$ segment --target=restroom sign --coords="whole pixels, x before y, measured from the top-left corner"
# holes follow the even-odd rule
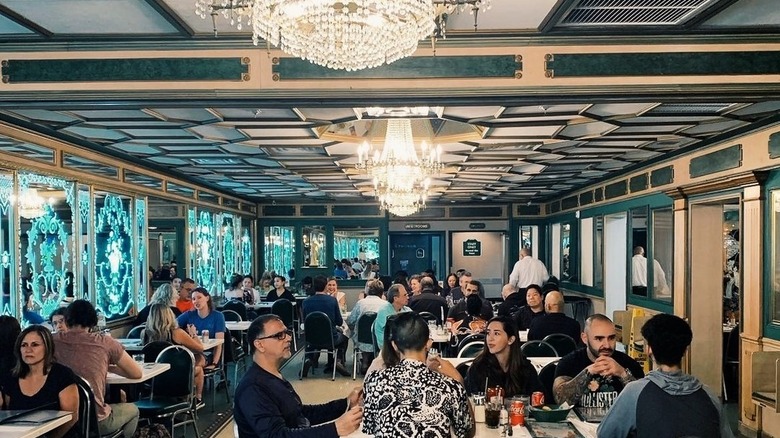
[[[463,241],[463,256],[470,257],[477,257],[481,256],[481,241],[474,239],[470,239]]]

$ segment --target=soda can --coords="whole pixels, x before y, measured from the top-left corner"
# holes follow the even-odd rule
[[[524,415],[524,405],[522,401],[518,399],[513,399],[511,403],[510,408],[509,414],[510,420],[512,426],[523,426],[525,422]]]
[[[532,393],[531,400],[531,405],[535,407],[544,405],[545,403],[544,396],[543,392],[537,391]]]
[[[203,330],[202,333],[202,342],[205,343],[209,340],[209,331],[207,330]]]

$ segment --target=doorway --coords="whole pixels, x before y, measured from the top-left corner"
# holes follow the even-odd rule
[[[626,290],[627,286],[627,254],[626,243],[628,239],[627,224],[627,213],[621,213],[604,216],[603,248],[604,252],[603,262],[604,270],[604,293],[606,314],[611,318],[615,310],[626,310],[627,300]]]
[[[690,323],[694,335],[690,352],[691,373],[695,375],[705,384],[713,388],[720,388],[727,399],[727,392],[736,393],[738,383],[737,372],[739,364],[739,323],[741,311],[739,260],[741,247],[739,239],[741,224],[739,197],[692,203],[690,209],[690,288],[688,300]],[[720,367],[711,364],[722,363]]]

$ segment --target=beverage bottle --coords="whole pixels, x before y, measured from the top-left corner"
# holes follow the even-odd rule
[[[99,331],[104,331],[106,328],[106,319],[104,314],[101,309],[98,308],[97,311],[98,323],[98,327]]]

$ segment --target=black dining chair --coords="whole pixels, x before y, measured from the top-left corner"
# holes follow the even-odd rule
[[[484,343],[486,336],[484,333],[476,333],[470,334],[464,337],[458,342],[456,351],[460,351],[464,346],[473,342],[480,342]]]
[[[303,358],[301,365],[300,379],[303,379],[303,371],[308,355],[313,355],[318,353],[322,350],[327,350],[326,355],[333,355],[333,363],[332,380],[335,381],[336,366],[337,354],[333,337],[333,325],[328,315],[320,311],[310,312],[306,317],[304,321],[306,342],[307,346]]]
[[[244,320],[239,313],[233,310],[227,309],[223,309],[221,312],[223,315],[226,322],[240,322]]]
[[[123,432],[121,429],[111,434],[105,435],[100,435],[99,432],[95,398],[94,393],[88,381],[79,376],[74,374],[74,376],[79,396],[79,408],[78,406],[79,419],[74,427],[78,437],[91,438],[118,438],[122,436]]]
[[[166,348],[174,344],[170,342],[164,341],[155,341],[148,343],[142,348],[141,352],[144,356],[144,362],[150,363],[151,362],[155,362],[160,353]]]
[[[564,356],[577,349],[577,345],[574,339],[573,339],[568,335],[560,333],[555,333],[544,337],[543,341],[547,342],[554,347],[559,356]]]
[[[281,319],[285,326],[293,332],[292,338],[294,351],[297,351],[297,333],[295,327],[295,311],[292,302],[286,299],[278,299],[272,303],[271,313],[278,316]]]
[[[540,340],[532,340],[524,343],[521,347],[522,354],[526,357],[560,357],[558,353],[554,347],[548,343],[544,341]]]
[[[465,380],[466,377],[469,369],[473,362],[473,360],[470,360],[459,364],[455,367],[456,369]]]
[[[358,347],[358,343],[370,344],[374,343],[373,325],[378,313],[369,311],[368,312],[362,313],[359,318],[356,325],[357,335],[357,342],[353,348],[353,380],[355,380],[357,372],[358,355],[362,356],[363,352]]]
[[[150,398],[134,402],[140,411],[140,418],[150,420],[148,421],[169,419],[171,435],[175,437],[175,428],[192,424],[195,431],[195,437],[199,436],[196,419],[196,410],[193,402],[194,398],[193,380],[195,369],[195,359],[193,353],[183,346],[173,345],[163,350],[157,358],[156,362],[170,364],[170,369],[153,378]]]
[[[246,306],[242,301],[235,299],[231,299],[222,306],[222,311],[229,310],[236,312],[241,318],[241,320],[247,320],[247,310]]]
[[[432,321],[435,323],[439,324],[439,318],[441,317],[438,317],[430,312],[424,311],[422,311],[417,314],[426,320],[426,323],[430,323]]]
[[[539,378],[542,384],[546,403],[551,403],[556,402],[554,397],[553,386],[557,366],[557,362],[551,362],[543,367],[539,374]]]
[[[126,338],[129,339],[141,339],[142,333],[145,328],[145,324],[141,324],[141,325],[134,327],[127,333]]]
[[[459,350],[457,356],[459,358],[465,357],[474,358],[484,349],[485,343],[484,341],[473,341],[463,345]]]
[[[222,347],[222,353],[219,362],[214,368],[204,368],[204,388],[210,385],[212,396],[212,404],[211,408],[212,412],[215,412],[216,391],[220,382],[224,382],[226,399],[227,403],[230,403],[230,397],[229,382],[227,378],[227,373],[225,368],[226,356],[230,344],[232,344],[232,336],[230,331],[226,330],[224,333],[224,341]]]

